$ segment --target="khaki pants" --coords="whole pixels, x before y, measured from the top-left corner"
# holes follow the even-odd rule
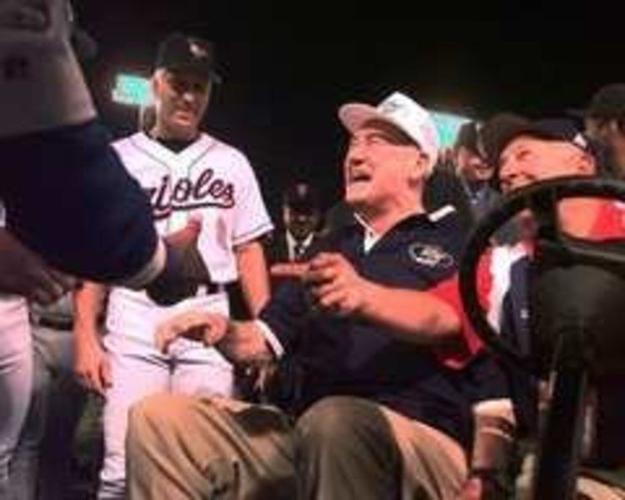
[[[593,500],[625,500],[625,490],[616,486],[610,485],[588,477],[580,476],[578,479],[577,488],[578,492]]]
[[[275,408],[216,398],[196,398],[179,395],[156,395],[143,400],[131,412],[127,444],[129,495],[133,500],[154,499],[317,499],[322,500],[455,499],[466,474],[465,456],[456,442],[433,428],[408,419],[382,406],[366,400],[347,397],[329,397],[315,404],[292,426],[286,416]]]

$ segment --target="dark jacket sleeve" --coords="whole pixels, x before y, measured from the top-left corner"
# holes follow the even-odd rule
[[[69,273],[98,281],[120,281],[137,273],[150,261],[156,249],[157,237],[153,224],[150,203],[137,182],[129,175],[110,144],[110,137],[102,126],[95,121],[81,125],[63,128],[0,141],[0,196],[6,205],[8,228],[30,248],[44,256],[50,264]]]
[[[309,317],[313,312],[306,295],[304,287],[296,280],[286,280],[281,285],[258,317],[266,323],[279,340],[285,350],[290,354],[294,351],[298,341],[299,334],[304,327]]]

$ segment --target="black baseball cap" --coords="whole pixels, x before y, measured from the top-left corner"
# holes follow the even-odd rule
[[[502,152],[511,141],[520,136],[528,136],[549,141],[557,141],[571,143],[586,152],[596,157],[595,151],[592,143],[581,133],[572,120],[563,118],[532,121],[518,115],[508,114],[500,114],[490,119],[485,125],[482,131],[482,140],[487,156],[492,164],[497,166]]]
[[[284,205],[288,207],[295,212],[303,214],[311,214],[319,210],[318,198],[316,190],[311,185],[306,182],[296,182],[288,187],[285,192],[283,199]]]
[[[160,44],[158,48],[155,66],[158,69],[189,71],[200,75],[215,83],[221,83],[222,79],[215,70],[215,51],[213,43],[197,37],[189,36],[179,33],[173,33],[163,40]]]
[[[482,156],[481,155],[479,141],[480,143],[479,133],[477,123],[473,122],[468,122],[461,125],[453,148],[457,151],[459,148],[463,147],[475,154]]]

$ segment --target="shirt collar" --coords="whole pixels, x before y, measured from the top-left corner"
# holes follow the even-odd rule
[[[418,220],[426,220],[431,223],[435,224],[456,211],[455,207],[448,204],[432,212],[426,213],[421,212],[412,214],[398,221],[386,234],[390,233],[399,226],[409,221]],[[358,225],[362,227],[364,231],[363,244],[363,249],[365,254],[369,253],[374,246],[381,240],[384,235],[377,233],[366,221],[360,214],[355,212],[354,214],[354,218]]]
[[[295,248],[299,243],[306,250],[311,245],[314,238],[314,232],[309,234],[305,239],[300,242],[292,235],[288,229],[284,232],[286,233],[286,238],[289,254],[291,256],[295,256]]]
[[[354,212],[354,217],[357,223],[362,227],[364,231],[363,244],[364,253],[367,254],[377,243],[381,239],[382,235],[377,233],[365,220],[360,214]]]

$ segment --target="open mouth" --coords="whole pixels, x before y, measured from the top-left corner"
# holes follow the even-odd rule
[[[365,183],[370,182],[372,178],[371,174],[370,174],[366,172],[358,171],[360,172],[354,172],[350,173],[348,180],[350,185]]]

